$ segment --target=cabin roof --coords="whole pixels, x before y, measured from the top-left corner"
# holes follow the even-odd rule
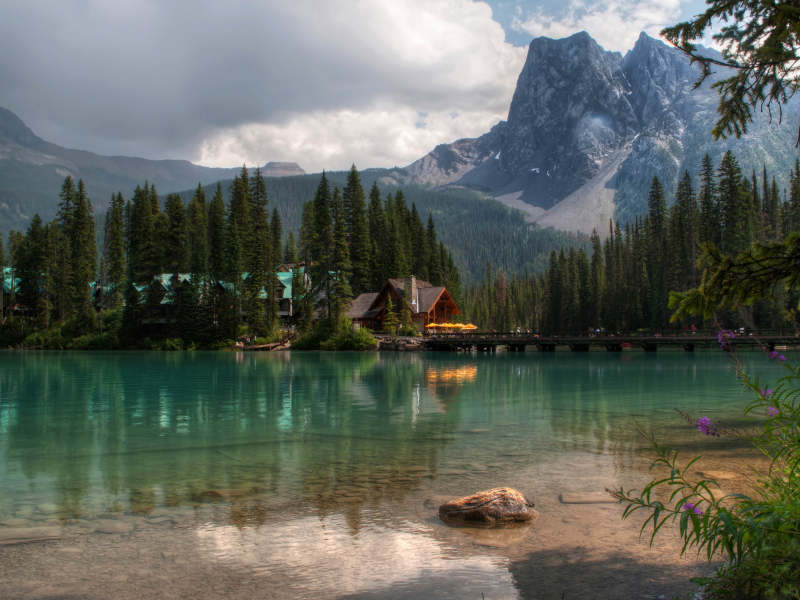
[[[366,314],[369,310],[374,301],[376,300],[379,295],[378,293],[364,293],[356,298],[351,305],[346,315],[351,319],[368,318]]]

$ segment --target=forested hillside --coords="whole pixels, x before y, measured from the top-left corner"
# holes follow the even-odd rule
[[[753,242],[772,243],[800,230],[800,160],[786,176],[790,190],[782,192],[777,183],[777,173],[771,173],[763,166],[760,172],[744,171],[732,152],[728,151],[717,166],[707,154],[698,167],[700,178],[696,182],[686,170],[674,191],[675,203],[669,207],[666,200],[668,192],[656,176],[646,197],[648,214],[624,225],[614,224],[604,244],[595,231],[591,238],[592,251],[568,246],[550,253],[548,269],[545,274],[508,275],[504,270],[488,267],[482,283],[466,290],[466,308],[471,319],[482,328],[509,331],[518,326],[536,331],[582,331],[604,327],[607,331],[721,326],[766,328],[799,326],[797,310],[800,289],[775,287],[773,299],[762,299],[750,306],[716,312],[717,323],[696,317],[676,322],[670,320],[677,302],[671,301],[670,292],[683,292],[698,285],[701,268],[696,262],[705,250],[734,257],[750,247]]]
[[[433,216],[439,237],[452,252],[464,280],[471,281],[481,279],[487,261],[500,266],[508,272],[542,272],[546,267],[550,250],[581,243],[574,236],[549,228],[545,229],[525,222],[523,214],[465,188],[449,188],[435,193],[415,184],[401,187],[409,209],[414,205],[423,221],[427,222],[429,214]],[[319,174],[265,179],[271,206],[277,207],[283,219],[284,229],[298,231],[304,203],[314,198],[319,182]],[[398,186],[380,182],[389,171],[381,169],[367,169],[360,174],[366,189],[376,183],[383,197],[396,194]],[[345,188],[348,171],[326,173],[332,187]],[[228,202],[232,180],[221,181],[223,193]],[[187,203],[195,193],[194,188],[180,193]],[[212,197],[216,188],[215,184],[205,187],[206,194]]]

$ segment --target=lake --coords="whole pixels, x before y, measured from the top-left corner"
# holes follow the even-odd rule
[[[705,467],[744,472],[745,449],[729,439],[705,437],[672,409],[733,423],[747,400],[725,356],[719,351],[668,352],[479,354],[471,353],[84,353],[0,352],[0,542],[28,534],[51,539],[0,546],[0,587],[2,598],[482,598],[670,598],[694,589],[688,578],[709,572],[709,563],[692,555],[679,559],[677,538],[669,530],[651,547],[637,536],[641,519],[623,522],[617,504],[562,504],[561,494],[602,492],[607,487],[641,488],[649,479],[649,463],[635,422],[691,454],[703,453]],[[516,487],[534,501],[541,517],[533,527],[488,530],[456,528],[440,522],[436,510],[443,501],[498,486]],[[775,382],[780,366],[752,352],[752,366]]]

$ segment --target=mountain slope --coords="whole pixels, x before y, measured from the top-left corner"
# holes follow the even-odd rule
[[[441,146],[406,168],[420,182],[435,186],[464,186],[479,190],[509,205],[526,210],[529,220],[569,231],[590,232],[594,227],[605,236],[610,215],[623,223],[645,213],[647,192],[654,176],[659,175],[670,195],[680,173],[686,168],[696,178],[703,155],[709,152],[716,165],[727,149],[732,149],[746,172],[766,166],[782,186],[795,157],[797,105],[790,105],[782,123],[770,122],[767,116],[757,115],[745,139],[714,142],[710,132],[715,120],[718,95],[707,82],[700,90],[692,90],[699,72],[681,52],[642,33],[634,48],[624,55],[603,50],[585,31],[560,40],[538,38],[532,41],[506,120],[499,123],[486,135]]]
[[[3,229],[26,229],[30,218],[37,212],[46,220],[54,217],[59,185],[67,175],[83,179],[96,209],[104,209],[112,193],[120,191],[128,198],[136,186],[147,180],[155,184],[160,193],[175,192],[201,183],[206,184],[233,177],[238,169],[211,168],[196,165],[184,160],[149,160],[140,158],[116,156],[108,157],[85,151],[63,148],[39,138],[11,111],[0,107],[0,223]],[[268,176],[300,175],[305,173],[296,163],[268,163],[263,169]]]

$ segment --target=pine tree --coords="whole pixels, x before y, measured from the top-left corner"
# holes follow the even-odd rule
[[[374,182],[370,194],[370,200],[368,212],[369,231],[371,246],[370,250],[372,266],[372,273],[371,278],[372,290],[379,290],[388,277],[388,273],[386,261],[386,219],[380,192],[376,182]]]
[[[353,294],[358,295],[370,289],[370,281],[372,273],[371,256],[372,247],[370,239],[370,232],[367,217],[366,199],[358,170],[352,164],[343,193],[343,199],[348,237],[350,258],[353,275],[352,280]]]
[[[593,249],[590,268],[591,272],[591,284],[592,295],[590,303],[590,322],[594,328],[598,328],[601,322],[603,311],[603,286],[605,278],[605,273],[602,248],[599,236],[595,228],[593,229],[590,240]]]
[[[223,281],[228,269],[227,265],[226,250],[228,245],[227,238],[226,209],[221,186],[218,182],[216,191],[209,208],[208,227],[209,263],[210,275],[217,282]]]
[[[699,236],[701,243],[710,242],[717,244],[719,243],[719,232],[718,227],[720,218],[717,197],[717,191],[714,166],[709,155],[707,153],[703,159],[701,169],[700,179],[701,183],[699,204],[700,206],[700,225]]]
[[[668,220],[665,195],[663,187],[658,177],[654,177],[648,199],[648,227],[646,233],[649,247],[647,265],[652,278],[652,312],[654,319],[652,326],[656,328],[663,328],[667,323],[666,307],[668,298],[666,274],[667,230]]]
[[[124,219],[124,210],[125,202],[120,191],[112,200],[109,212],[109,225],[106,237],[107,255],[107,269],[109,286],[113,287],[113,307],[119,306],[124,288],[127,268]]]
[[[750,208],[746,200],[742,184],[742,171],[732,152],[728,151],[723,157],[718,172],[718,185],[720,216],[722,233],[719,246],[724,253],[737,253],[747,247],[752,241],[750,222]]]
[[[92,215],[93,211],[92,204],[86,193],[83,182],[81,179],[77,186],[73,216],[70,228],[70,271],[71,279],[70,283],[75,313],[77,317],[76,326],[79,331],[86,331],[93,325],[94,313],[91,303],[91,293],[90,284],[95,281],[97,250],[95,235],[95,223]]]
[[[249,277],[248,300],[250,327],[257,333],[264,333],[273,329],[275,320],[276,285],[274,272],[272,242],[275,238],[269,223],[268,196],[265,180],[258,167],[251,182],[250,205],[250,216],[252,221],[251,248],[246,254],[249,258]],[[266,301],[261,295],[266,290]]]
[[[283,262],[291,264],[298,262],[298,252],[295,239],[294,232],[293,230],[289,230],[286,244],[284,245],[283,256]]]
[[[402,215],[397,214],[392,196],[388,194],[386,205],[386,227],[385,260],[387,274],[389,278],[405,277],[408,273],[402,235]]]
[[[302,213],[298,253],[299,251],[299,260],[305,263],[306,268],[310,270],[312,253],[314,242],[314,227],[315,221],[313,200],[304,203]]]
[[[41,219],[37,212],[32,219],[27,232],[16,249],[14,255],[15,276],[19,279],[17,290],[17,300],[23,305],[33,310],[36,308],[39,296],[39,292],[42,286],[42,267],[45,262],[46,241],[44,228]]]
[[[334,222],[332,256],[329,272],[329,277],[332,281],[330,288],[331,297],[330,299],[331,319],[334,329],[338,330],[341,318],[345,315],[353,299],[352,291],[348,282],[352,274],[347,237],[347,217],[342,196],[338,188],[335,188],[331,205],[331,215]]]
[[[397,331],[400,321],[396,312],[395,311],[395,307],[391,295],[389,295],[385,306],[384,331],[390,333],[393,339]]]
[[[249,174],[245,164],[242,168],[239,176],[235,177],[229,189],[231,197],[228,209],[228,228],[232,222],[236,222],[244,259],[244,270],[251,270],[255,253],[252,241],[253,233],[253,217],[252,213],[254,202],[252,196]]]
[[[168,194],[165,205],[167,222],[164,256],[165,260],[163,265],[167,272],[172,273],[184,272],[188,266],[187,231],[187,222],[186,209],[180,194]]]
[[[442,267],[439,254],[434,220],[430,213],[426,233],[428,248],[429,263],[427,268],[430,283],[435,286],[441,285],[443,278]]]
[[[330,274],[333,257],[333,225],[330,208],[332,199],[330,188],[325,171],[323,171],[314,201],[314,233],[312,245],[312,258],[314,265],[312,270],[313,282],[313,287],[322,286],[322,295],[320,299],[320,305],[326,318],[331,318],[331,286],[332,282]]]
[[[149,284],[160,271],[159,264],[159,250],[151,196],[146,184],[144,189],[137,186],[133,196],[130,232],[130,258],[131,279],[134,283],[143,284]]]
[[[191,281],[194,288],[194,293],[202,297],[205,293],[209,272],[209,243],[208,220],[208,208],[204,189],[199,183],[196,191],[189,203],[187,211],[187,243],[189,258],[189,268],[191,275]]]

